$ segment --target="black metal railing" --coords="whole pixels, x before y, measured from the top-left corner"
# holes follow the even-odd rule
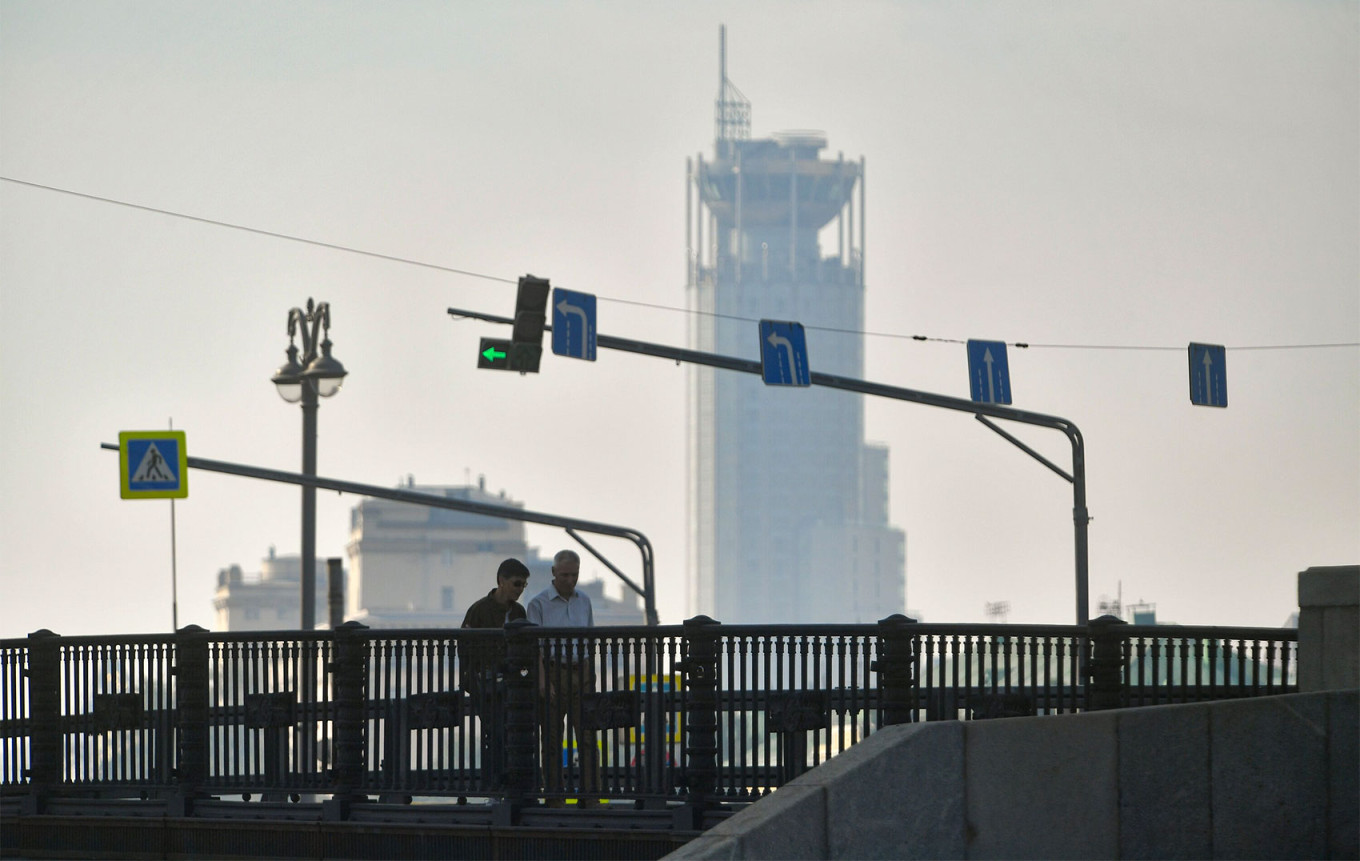
[[[371,630],[350,622],[334,631],[212,634],[192,626],[172,635],[64,638],[43,630],[25,639],[0,641],[0,790],[41,811],[45,797],[90,796],[173,799],[171,810],[189,810],[195,798],[235,795],[266,800],[328,795],[341,817],[357,799],[407,801],[413,796],[493,798],[514,805],[625,798],[647,806],[680,803],[696,809],[757,798],[893,723],[1034,715],[1276,694],[1297,691],[1295,630],[1130,626],[1106,616],[1086,626],[930,625],[895,616],[874,625],[728,626],[700,616],[680,626],[548,630],[521,622],[502,630]]]

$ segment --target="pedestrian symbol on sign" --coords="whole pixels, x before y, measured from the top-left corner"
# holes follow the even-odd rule
[[[127,431],[119,433],[121,497],[125,499],[154,498],[183,498],[187,496],[187,455],[184,431],[165,430],[161,431]]]
[[[168,472],[166,462],[156,446],[155,442],[151,442],[136,471],[130,480],[133,483],[174,481],[174,476]]]

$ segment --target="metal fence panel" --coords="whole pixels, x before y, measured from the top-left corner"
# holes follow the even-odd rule
[[[330,741],[333,736],[329,668],[334,651],[327,635],[276,634],[272,635],[213,635],[208,646],[209,711],[208,772],[204,785],[210,789],[265,793],[265,798],[278,798],[290,793],[323,791],[329,787]]]
[[[71,786],[126,787],[168,787],[173,783],[174,739],[174,681],[171,673],[173,646],[167,637],[151,639],[120,638],[98,641],[82,638],[63,643],[60,650],[61,672],[61,718],[63,762],[62,781]]]
[[[847,749],[890,722],[983,719],[1288,693],[1297,690],[1297,633],[1291,629],[1105,625],[1096,641],[1088,627],[902,624],[882,625],[690,626],[530,630],[513,670],[502,630],[349,631],[353,663],[344,700],[352,710],[353,789],[389,801],[415,796],[504,797],[590,803],[595,800],[684,801],[698,793],[719,801],[752,801]],[[25,640],[0,641],[0,786],[8,795],[73,791],[111,796],[160,795],[188,780],[177,768],[188,729],[207,739],[202,789],[271,800],[337,791],[337,632],[196,633],[207,646],[195,657],[173,636],[63,638],[41,632]],[[187,717],[176,702],[178,661],[201,667],[208,691],[206,717]],[[527,783],[508,785],[507,695],[513,681],[526,728],[532,699],[533,730],[516,736],[515,760]],[[1111,675],[1099,684],[1086,676],[1092,644],[1098,641]],[[687,731],[699,733],[706,764],[698,767]],[[689,638],[702,638],[707,658],[694,662]],[[695,694],[690,673],[711,673]]]

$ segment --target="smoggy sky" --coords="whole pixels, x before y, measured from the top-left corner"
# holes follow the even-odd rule
[[[516,277],[529,272],[598,296],[601,333],[685,346],[685,158],[712,152],[720,22],[727,25],[729,77],[753,103],[753,136],[799,128],[825,131],[829,157],[867,158],[866,379],[967,398],[965,338],[1030,343],[1009,353],[1015,407],[1071,418],[1087,440],[1092,616],[1102,595],[1155,602],[1162,621],[1279,626],[1295,608],[1297,570],[1360,561],[1360,122],[1360,7],[1350,2],[981,3],[793,2],[596,3],[0,2],[0,176],[252,229],[255,233],[0,180],[0,635],[156,631],[170,628],[170,503],[119,499],[117,455],[99,448],[123,430],[183,428],[191,455],[297,471],[302,420],[268,380],[285,355],[287,311],[312,297],[332,303],[334,353],[351,372],[342,392],[320,406],[319,473],[361,483],[462,484],[479,476],[532,509],[633,526],[654,543],[662,622],[686,617],[685,369],[663,360],[602,350],[595,364],[547,355],[536,377],[476,370],[477,340],[509,329],[447,316],[448,306],[510,314]],[[867,438],[891,446],[891,520],[907,532],[908,605],[930,622],[983,621],[985,601],[1010,601],[1010,622],[1071,622],[1074,611],[1071,486],[964,414],[888,401],[867,402]],[[197,471],[176,509],[180,623],[211,624],[216,571],[299,549],[298,488]],[[1190,405],[1185,347],[1191,340],[1227,345],[1228,408]],[[343,555],[353,497],[319,494],[318,556]],[[1066,468],[1071,454],[1061,434],[1018,426],[1016,435]],[[629,574],[640,568],[631,545],[604,539],[597,545]],[[266,235],[270,232],[435,265],[429,268]],[[556,529],[529,528],[544,554],[574,543]],[[587,557],[582,578],[609,573]]]

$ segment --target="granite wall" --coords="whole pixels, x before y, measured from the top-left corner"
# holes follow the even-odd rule
[[[1312,567],[1298,574],[1299,614],[1299,688],[1301,692],[1360,688],[1360,566]]]
[[[1360,724],[1360,693],[1351,690],[1061,716],[903,725],[887,728],[795,780],[666,857],[674,859],[921,858],[1354,858],[1360,855]]]

